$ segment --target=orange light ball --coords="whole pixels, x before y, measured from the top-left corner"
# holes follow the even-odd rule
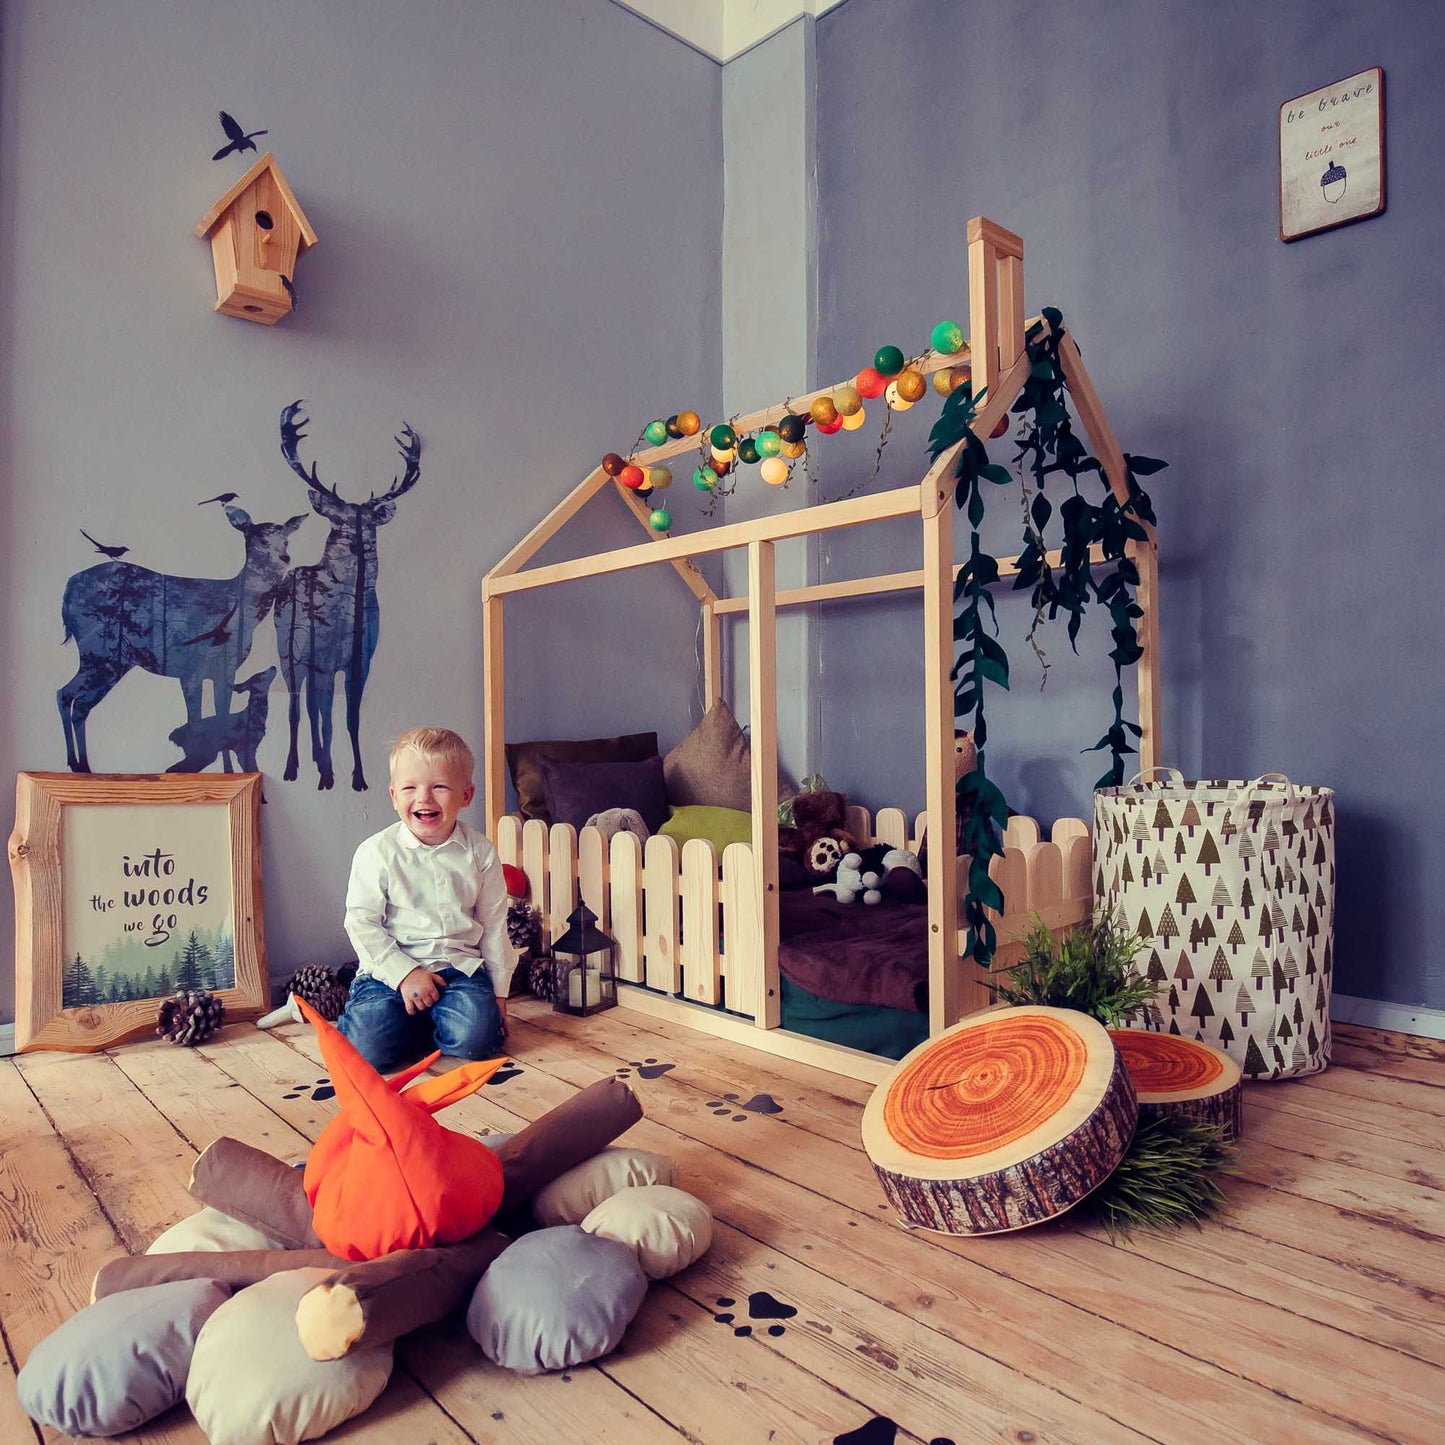
[[[927,390],[927,383],[922,373],[915,369],[909,368],[900,373],[893,383],[900,398],[910,403],[915,403],[922,399]]]
[[[646,474],[643,469],[634,464],[630,464],[623,467],[617,479],[626,487],[632,490],[637,490],[644,486],[646,479]]]
[[[875,398],[882,395],[888,384],[887,380],[874,367],[866,367],[858,373],[855,384],[862,397],[869,398]]]
[[[859,410],[842,416],[842,425],[845,430],[855,431],[862,427],[866,420],[865,412],[860,404]]]
[[[840,415],[834,402],[830,397],[822,396],[813,401],[810,408],[810,413],[815,423],[821,428],[830,428]]]
[[[954,388],[952,377],[952,368],[945,367],[932,374],[932,389],[940,396],[947,397]]]
[[[699,415],[695,411],[687,410],[677,414],[677,423],[683,434],[687,436],[694,435],[700,430],[701,424]]]
[[[1006,413],[998,422],[990,433],[990,439],[996,439],[1005,435],[1008,429],[1009,419]]]
[[[833,401],[838,413],[846,417],[859,413],[863,407],[862,398],[857,387],[851,384],[845,384],[836,388],[833,393]]]

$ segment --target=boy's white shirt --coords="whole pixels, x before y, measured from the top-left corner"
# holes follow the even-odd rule
[[[345,929],[357,952],[360,970],[395,988],[417,966],[438,970],[451,966],[470,976],[484,963],[500,1000],[506,997],[512,973],[511,952],[505,944],[508,896],[500,858],[488,838],[459,821],[449,839],[437,845],[425,845],[400,821],[361,843],[354,856],[346,898]]]

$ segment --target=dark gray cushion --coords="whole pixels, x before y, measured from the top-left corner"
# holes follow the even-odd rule
[[[575,1225],[537,1230],[508,1247],[491,1266],[476,1288],[467,1315],[467,1328],[489,1360],[527,1375],[568,1368],[602,1357],[616,1348],[646,1295],[648,1280],[632,1249],[613,1240],[588,1234]]]
[[[587,762],[639,760],[658,755],[657,736],[655,731],[600,739],[531,741],[505,744],[505,754],[517,796],[518,810],[524,818],[538,818],[549,822],[538,758],[546,756],[565,761]]]
[[[115,1293],[81,1310],[35,1347],[16,1379],[21,1408],[33,1419],[66,1435],[109,1436],[133,1430],[183,1399],[195,1343],[202,1326],[229,1296],[227,1288],[208,1280],[181,1280]]]
[[[668,802],[662,759],[656,756],[638,761],[570,762],[543,755],[537,761],[543,781],[548,813],[553,823],[569,823],[580,830],[592,815],[616,808],[634,809],[642,818],[650,832],[657,832],[668,819]]]

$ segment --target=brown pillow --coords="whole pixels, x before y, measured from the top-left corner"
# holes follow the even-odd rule
[[[705,805],[749,811],[751,807],[751,769],[750,744],[725,701],[717,701],[690,733],[663,758],[668,804],[674,807]]]
[[[505,745],[506,759],[518,800],[518,809],[523,817],[552,821],[547,807],[543,780],[537,761],[539,754],[567,762],[641,761],[658,755],[657,738],[655,731],[608,738],[524,742]]]

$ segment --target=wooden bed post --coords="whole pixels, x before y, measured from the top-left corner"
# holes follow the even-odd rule
[[[757,913],[762,932],[762,975],[755,1000],[738,999],[741,1009],[752,1012],[759,1028],[776,1028],[780,1020],[778,856],[778,805],[775,544],[769,540],[748,542],[748,595],[752,837]]]
[[[505,740],[503,598],[492,595],[484,583],[483,608],[484,681],[484,775],[483,782],[486,834],[496,841],[498,824],[505,811]]]
[[[703,709],[708,710],[723,697],[721,620],[714,601],[704,601],[701,608],[702,650],[704,692]]]
[[[967,229],[969,282],[970,358],[975,398],[987,390],[989,398],[1003,373],[1007,372],[1024,351],[1023,239],[981,216],[970,219]]]
[[[951,674],[954,651],[953,629],[952,500],[950,487],[937,483],[921,494],[923,534],[926,801],[930,883],[928,890],[929,950],[929,1032],[934,1036],[958,1020],[961,1014],[988,1001],[975,1001],[973,989],[965,987],[958,958],[958,861],[954,848],[956,808],[954,750],[954,702]]]

